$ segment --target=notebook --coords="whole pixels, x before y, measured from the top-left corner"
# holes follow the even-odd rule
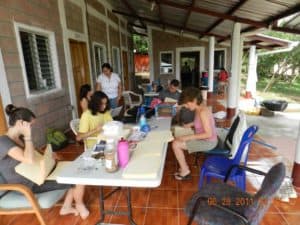
[[[46,178],[52,170],[54,167],[56,162],[55,161],[52,156],[52,148],[50,144],[48,144],[45,150],[44,155],[41,154],[36,151],[34,151],[34,163],[30,164],[22,162],[18,164],[15,168],[15,171],[19,174],[37,184],[40,185],[44,182]]]

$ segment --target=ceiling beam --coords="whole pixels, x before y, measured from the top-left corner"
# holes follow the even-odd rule
[[[122,0],[122,1],[125,5],[131,12],[132,14],[136,16],[139,20],[141,24],[144,28],[145,29],[147,28],[144,22],[143,21],[138,15],[134,9],[127,0]]]
[[[237,4],[227,11],[226,14],[231,15],[232,15],[245,4],[248,0],[240,0]],[[224,21],[224,19],[220,18],[222,19],[219,19],[209,27],[205,30],[205,33],[209,33],[210,32]],[[201,36],[199,37],[201,38],[205,35]]]
[[[163,26],[164,27],[165,27],[165,23],[164,22],[161,8],[160,1],[159,0],[155,0],[156,5],[157,3],[158,8],[159,18]]]
[[[287,9],[287,10],[276,15],[268,18],[263,21],[265,23],[267,23],[268,27],[273,23],[278,20],[284,18],[300,11],[300,3],[298,3],[298,4],[291,8]],[[290,33],[299,34],[299,30],[289,28],[274,26],[272,27],[271,25],[270,29],[272,29],[278,31]],[[241,33],[251,32],[252,31],[256,30],[256,27],[252,27],[254,26],[250,27],[249,27],[242,30]],[[227,40],[232,36],[228,35],[227,37],[218,41],[218,43],[220,43]]]
[[[185,20],[183,25],[183,29],[185,29],[187,26],[188,21],[190,17],[192,10],[193,6],[194,8],[195,0],[192,0],[192,2],[188,10]]]
[[[145,17],[140,17],[143,21],[159,25],[161,26],[162,25],[160,21]],[[112,10],[112,12],[129,17],[133,18],[137,18],[138,17],[134,15],[129,13],[116,10]],[[185,28],[183,31],[186,31],[200,35],[204,33],[200,31],[195,29],[190,28]],[[182,26],[180,26],[172,24],[165,22],[165,24],[166,26],[172,28],[177,29],[182,32]],[[225,38],[225,36],[220,35],[212,33],[209,33],[208,35],[217,37],[218,38]]]
[[[298,34],[299,36],[300,32],[300,29],[296,29],[285,27],[281,27],[276,26],[272,27],[272,31],[273,30],[281,32],[285,32],[287,33]]]
[[[209,10],[204,8],[196,7],[191,7],[191,11],[194,12],[200,13],[201,14],[205,14],[210,16],[219,18],[229,20],[236,22],[238,22],[250,25],[261,28],[262,27],[267,27],[267,24],[259,21],[251,20],[253,19],[244,18],[236,16],[229,15],[225,13],[222,13],[214,11]],[[160,3],[165,5],[180,9],[184,10],[188,10],[189,8],[187,6],[173,2],[166,0],[161,0]]]
[[[132,23],[129,23],[127,24],[133,27],[136,27],[144,29],[144,27],[143,26]]]

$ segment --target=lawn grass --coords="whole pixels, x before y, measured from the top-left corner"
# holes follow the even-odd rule
[[[268,78],[260,77],[258,82],[257,83],[257,89],[260,95],[265,98],[267,99],[276,98],[285,99],[292,102],[300,102],[300,79],[298,78],[295,82],[291,84],[283,81],[276,81],[276,82],[268,92],[262,92],[263,90],[266,86],[269,79]]]

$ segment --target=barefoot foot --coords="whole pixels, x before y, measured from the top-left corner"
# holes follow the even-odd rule
[[[79,213],[81,218],[84,219],[85,219],[89,216],[89,212],[87,208],[86,208],[84,204],[76,204],[76,208]]]
[[[79,214],[78,210],[72,207],[62,207],[60,210],[60,215],[64,215],[73,214],[76,216]]]

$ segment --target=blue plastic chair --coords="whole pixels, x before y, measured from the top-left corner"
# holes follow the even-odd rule
[[[243,165],[246,166],[251,142],[253,141],[253,138],[258,129],[258,128],[255,124],[247,129],[244,133],[237,152],[235,156],[231,159],[223,156],[209,156],[205,161],[201,169],[200,175],[199,186],[199,190],[202,186],[205,178],[207,183],[209,183],[211,177],[219,178],[223,180],[225,178],[226,174],[230,168],[234,165],[239,165],[242,157],[245,151],[249,151],[245,153],[246,155],[245,160]],[[246,187],[246,178],[245,171],[240,169],[236,168],[230,175],[229,179],[235,182],[236,186],[240,188],[241,190],[245,191]]]

